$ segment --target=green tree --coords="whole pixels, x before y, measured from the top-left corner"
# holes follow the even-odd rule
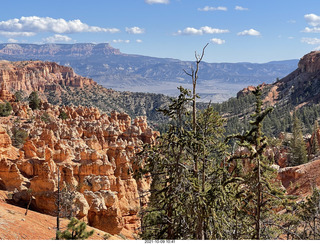
[[[320,190],[314,187],[312,195],[308,197],[300,204],[299,209],[297,215],[299,216],[300,220],[299,230],[298,234],[299,234],[301,239],[308,240],[319,240],[320,238]]]
[[[63,120],[65,120],[69,118],[69,117],[66,112],[62,110],[59,115],[59,118]]]
[[[298,165],[303,164],[307,162],[307,155],[306,144],[304,141],[303,137],[301,121],[299,119],[296,114],[294,114],[293,119],[293,126],[292,137],[290,145],[290,165],[295,166],[293,165]]]
[[[21,102],[23,99],[23,95],[22,97],[23,92],[21,91],[16,91],[14,95],[15,99],[15,102]]]
[[[281,231],[275,227],[279,224],[277,224],[277,217],[276,210],[283,206],[283,201],[285,201],[284,194],[279,185],[274,180],[276,177],[276,171],[271,167],[271,163],[264,157],[264,151],[267,146],[267,139],[262,132],[262,123],[267,114],[271,112],[273,108],[268,108],[262,111],[261,90],[259,86],[253,92],[256,98],[256,107],[255,112],[250,116],[254,119],[250,121],[251,129],[243,134],[239,134],[228,137],[227,139],[237,139],[238,145],[242,148],[247,148],[247,152],[238,154],[230,158],[230,161],[235,163],[235,160],[240,160],[240,163],[247,161],[247,166],[242,173],[243,180],[240,185],[241,189],[237,195],[241,198],[238,214],[245,218],[241,220],[242,226],[247,226],[248,230],[242,238],[249,239],[274,239]]]
[[[203,111],[198,112],[197,119],[196,131],[193,130],[193,122],[189,112],[191,98],[190,91],[180,88],[180,94],[177,99],[173,99],[168,109],[162,109],[163,113],[171,118],[171,122],[168,131],[160,136],[155,146],[146,146],[144,150],[140,155],[140,175],[152,178],[149,203],[147,209],[141,212],[142,220],[142,239],[214,239],[231,238],[226,232],[230,230],[226,228],[228,224],[224,212],[227,207],[230,177],[227,167],[222,164],[225,147],[223,140],[223,126],[224,120],[210,106]],[[198,169],[193,166],[198,163]]]
[[[29,99],[29,107],[33,110],[39,109],[41,104],[41,101],[39,97],[38,92],[34,91],[29,95],[28,101]]]
[[[318,133],[319,127],[317,119],[314,123],[313,132],[313,137],[311,138],[310,149],[310,153],[315,156],[319,151],[319,146]]]
[[[87,226],[85,222],[82,222],[75,218],[71,218],[71,219],[68,225],[67,226],[67,230],[66,230],[62,232],[58,232],[57,239],[60,240],[83,240],[87,239],[94,234],[94,230],[89,231],[85,231]]]
[[[10,103],[7,101],[4,103],[0,103],[0,117],[6,117],[10,115],[12,111],[12,107]]]
[[[12,130],[12,142],[13,146],[18,147],[19,147],[24,144],[28,136],[28,133],[26,131],[15,126],[14,126]]]
[[[4,103],[0,103],[0,117],[4,117],[8,116],[11,112],[12,111],[12,107],[11,107],[10,103],[6,102]],[[11,109],[9,108],[10,106],[11,108]]]

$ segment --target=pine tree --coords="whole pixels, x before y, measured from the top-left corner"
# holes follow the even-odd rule
[[[290,165],[294,166],[307,163],[307,152],[306,145],[303,138],[301,121],[299,119],[296,114],[294,114],[293,119],[293,129],[292,133],[293,133],[292,139],[290,145],[291,152],[290,159]]]
[[[308,240],[319,240],[320,238],[320,230],[319,232],[320,226],[320,190],[314,187],[312,195],[306,198],[306,200],[301,203],[299,207],[298,213],[297,215],[299,216],[300,220],[300,226],[298,234],[299,234],[301,239]]]
[[[272,239],[276,237],[278,233],[275,227],[277,219],[276,214],[276,209],[282,206],[284,198],[284,194],[275,180],[275,170],[271,167],[271,163],[263,156],[264,151],[267,146],[267,141],[261,130],[263,121],[266,115],[270,113],[273,109],[269,108],[262,111],[261,89],[260,89],[259,85],[254,92],[253,92],[256,98],[256,108],[255,113],[250,116],[254,119],[250,123],[251,129],[245,133],[231,136],[226,139],[236,138],[241,149],[242,148],[247,148],[247,153],[236,155],[230,158],[231,162],[235,163],[239,161],[238,163],[243,163],[245,160],[249,162],[249,167],[242,171],[243,179],[240,185],[241,186],[238,195],[240,199],[239,203],[240,203],[238,214],[244,219],[239,219],[241,225],[247,227],[247,232],[244,231],[241,238],[250,239]]]
[[[87,239],[94,234],[94,230],[88,231],[86,231],[86,226],[87,226],[85,222],[81,222],[77,219],[76,218],[72,218],[67,226],[67,230],[66,230],[62,232],[58,232],[57,239],[60,240],[83,240]]]
[[[196,133],[192,127],[192,120],[189,115],[188,109],[192,100],[188,91],[180,87],[180,95],[177,99],[173,99],[168,108],[161,111],[172,119],[168,131],[159,138],[156,146],[146,146],[145,150],[140,154],[140,174],[152,178],[148,208],[141,212],[142,220],[142,239],[221,239],[229,235],[225,233],[227,223],[225,219],[227,215],[223,212],[227,207],[229,171],[222,164],[225,147],[222,136],[224,132],[223,125],[224,120],[210,106],[197,114],[197,126]],[[198,172],[194,167],[196,158],[198,166]]]
[[[319,127],[317,119],[314,123],[313,132],[313,136],[310,144],[311,148],[310,153],[315,156],[319,151],[319,146],[318,133]]]

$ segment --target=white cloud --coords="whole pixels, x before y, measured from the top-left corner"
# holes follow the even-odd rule
[[[119,40],[114,40],[111,42],[116,43],[130,43],[130,40],[126,40],[118,39]]]
[[[12,32],[4,31],[0,31],[0,35],[7,37],[11,37],[20,36],[27,37],[34,36],[37,34],[33,32]]]
[[[8,43],[18,43],[18,40],[11,38],[9,38],[8,41]]]
[[[227,11],[227,7],[220,6],[218,7],[214,7],[206,6],[203,8],[198,8],[198,11]]]
[[[50,43],[65,42],[69,42],[73,39],[69,37],[64,35],[56,34],[54,36],[46,37],[48,38],[43,38],[43,41],[46,43]]]
[[[250,30],[245,30],[236,34],[239,36],[260,36],[261,34],[260,32],[254,29],[248,29]]]
[[[132,27],[130,28],[126,27],[126,29],[125,29],[127,33],[132,34],[142,34],[146,31],[145,30],[139,27]]]
[[[315,27],[320,25],[320,16],[318,16],[314,14],[307,14],[305,15],[304,16],[304,17],[308,24]]]
[[[145,3],[150,4],[169,4],[170,1],[168,0],[145,0]]]
[[[141,43],[144,42],[140,39],[137,39],[136,41],[137,43]]]
[[[311,28],[307,27],[301,32],[310,33],[320,33],[320,27],[315,27]]]
[[[246,8],[245,8],[241,6],[237,6],[236,5],[235,10],[240,11],[246,11],[250,9]]]
[[[320,43],[320,39],[318,38],[307,38],[305,37],[301,39],[302,44],[303,43],[306,43],[310,45],[319,45]]]
[[[216,34],[227,33],[230,31],[226,29],[220,29],[214,28],[207,26],[205,26],[198,29],[192,27],[188,27],[183,30],[178,30],[176,34],[175,32],[175,35],[195,35],[212,34]]]
[[[212,38],[210,41],[215,44],[216,44],[220,45],[225,43],[225,40],[224,40],[217,38]]]
[[[63,19],[56,19],[48,17],[28,16],[30,17],[22,17],[19,19],[10,19],[6,21],[0,21],[0,31],[8,33],[30,33],[49,32],[62,34],[63,33],[91,32],[104,32],[115,33],[121,30],[114,28],[103,28],[95,26],[90,26],[86,24],[81,22],[79,19],[67,21]]]

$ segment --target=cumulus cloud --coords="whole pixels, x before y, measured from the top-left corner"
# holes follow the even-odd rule
[[[9,38],[8,41],[8,43],[18,43],[18,40],[11,38]]]
[[[121,30],[114,28],[105,28],[94,26],[90,26],[86,24],[81,22],[79,19],[67,21],[63,19],[56,19],[48,17],[28,16],[30,17],[21,17],[20,19],[14,18],[16,19],[10,19],[6,21],[0,21],[0,31],[7,33],[30,33],[49,32],[62,34],[63,33],[69,33],[90,32],[104,32],[115,33]]]
[[[320,24],[320,16],[319,16],[315,14],[308,14],[304,15],[304,17],[308,24],[314,27],[319,26]]]
[[[307,27],[301,32],[310,33],[320,33],[320,27],[315,27],[311,28]]]
[[[126,27],[126,29],[125,29],[127,33],[132,34],[142,34],[146,31],[145,30],[139,27],[132,27],[130,28]]]
[[[227,7],[220,6],[218,7],[214,7],[206,6],[203,8],[198,8],[198,11],[227,11]]]
[[[205,26],[198,29],[192,27],[188,27],[183,30],[178,30],[176,34],[175,32],[175,35],[195,35],[212,34],[216,34],[227,33],[230,31],[226,29],[220,29],[214,28],[207,26]]]
[[[213,38],[209,40],[212,42],[212,43],[220,45],[225,43],[225,40],[224,40],[217,38]]]
[[[137,39],[136,41],[137,43],[141,43],[144,42],[140,39]]]
[[[236,34],[239,36],[260,36],[261,34],[260,32],[254,29],[248,29],[250,30],[245,30]]]
[[[69,42],[73,39],[67,36],[58,34],[53,35],[55,36],[46,37],[48,38],[43,38],[43,41],[46,43],[54,43],[65,42]]]
[[[116,39],[118,40],[114,40],[111,42],[116,43],[130,43],[130,40],[128,40]]]
[[[235,10],[240,11],[246,11],[250,9],[246,8],[245,8],[241,6],[237,6],[236,5]]]
[[[168,0],[145,0],[145,3],[150,4],[169,4],[170,1]]]
[[[305,37],[301,39],[302,44],[303,43],[306,43],[310,45],[319,45],[320,43],[320,39],[318,38],[307,38]]]

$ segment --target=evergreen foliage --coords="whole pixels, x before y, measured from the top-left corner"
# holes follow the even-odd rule
[[[300,239],[309,240],[319,240],[320,238],[320,190],[316,188],[313,188],[313,192],[311,196],[307,197],[306,200],[301,203],[298,210],[297,214],[300,220],[299,227],[301,228],[298,228],[299,232],[298,233],[300,237]]]
[[[66,230],[62,232],[58,232],[57,239],[60,240],[83,240],[87,239],[94,234],[94,230],[88,231],[86,231],[86,223],[84,222],[82,222],[75,218],[71,218],[71,219],[68,225],[67,226],[67,230]]]
[[[10,103],[7,101],[4,103],[0,103],[0,117],[6,117],[10,115],[12,111],[12,107]]]
[[[226,139],[228,140],[232,138],[237,140],[238,145],[243,148],[247,148],[247,153],[242,153],[232,156],[229,161],[235,163],[239,160],[242,165],[245,161],[247,165],[243,170],[241,174],[243,178],[241,185],[241,189],[238,194],[241,201],[239,201],[239,210],[237,214],[241,217],[240,221],[247,227],[247,231],[242,234],[241,239],[275,239],[281,232],[278,228],[276,210],[282,206],[285,199],[284,194],[279,185],[274,182],[276,171],[271,167],[271,163],[265,158],[263,153],[267,145],[267,139],[262,132],[262,123],[264,119],[272,110],[270,107],[262,111],[261,91],[259,85],[254,92],[256,99],[256,106],[255,113],[250,116],[254,119],[250,121],[251,129],[243,134],[232,135]]]
[[[319,146],[318,133],[319,127],[317,119],[314,123],[313,132],[313,137],[310,139],[312,139],[310,143],[310,154],[313,156],[317,155],[319,151]]]
[[[12,141],[12,145],[16,147],[19,147],[24,144],[28,136],[28,133],[26,131],[15,126],[14,128],[13,126],[12,133],[12,138],[11,136]]]
[[[23,99],[23,92],[21,91],[17,91],[14,93],[15,101],[16,102],[21,102]]]
[[[41,104],[41,101],[37,92],[35,91],[33,91],[29,96],[28,101],[29,99],[29,107],[33,110],[39,109]]]
[[[294,114],[293,119],[293,126],[292,137],[290,145],[290,165],[295,166],[293,165],[298,165],[303,164],[307,162],[307,154],[306,143],[305,143],[303,138],[301,121],[299,119],[296,114]]]
[[[225,236],[226,224],[223,212],[223,206],[227,206],[227,191],[229,172],[221,165],[225,149],[222,138],[224,130],[222,125],[224,121],[212,107],[208,107],[205,111],[198,113],[196,132],[192,127],[192,120],[189,115],[189,103],[192,99],[189,91],[180,87],[180,95],[177,99],[173,99],[168,109],[162,109],[163,113],[171,118],[172,122],[167,133],[162,135],[155,146],[146,146],[144,150],[140,155],[140,163],[141,169],[139,174],[152,178],[151,193],[148,208],[141,213],[142,219],[142,239],[221,239]]]
[[[69,118],[69,117],[66,112],[62,110],[59,115],[59,118],[63,120],[65,120]]]

